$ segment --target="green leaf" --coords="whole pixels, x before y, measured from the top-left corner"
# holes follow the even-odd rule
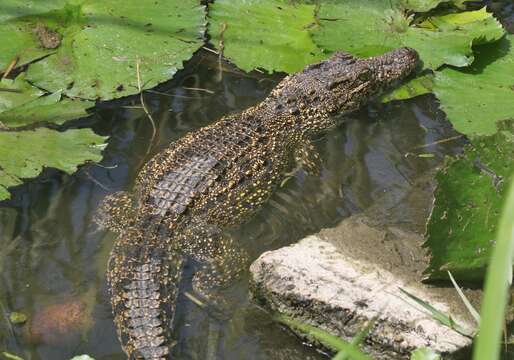
[[[31,20],[36,18],[37,14],[50,14],[54,11],[63,7],[67,1],[63,0],[47,0],[43,1],[27,0],[2,0],[2,11],[0,11],[0,43],[0,69],[5,69],[12,60],[17,59],[17,65],[23,65],[42,57],[52,53],[55,49],[49,49],[42,47],[34,30],[37,24]]]
[[[48,7],[40,6],[37,13],[30,8],[39,1],[4,0],[2,5],[10,8],[17,4],[25,3],[26,13],[21,6],[16,8],[16,16],[12,16],[0,24],[0,38],[9,40],[0,44],[0,54],[6,52],[0,59],[0,68],[4,67],[17,55],[25,59],[33,59],[50,54],[30,66],[26,77],[36,85],[51,92],[63,91],[67,96],[94,99],[110,99],[138,93],[136,63],[140,62],[142,82],[145,88],[150,88],[172,77],[187,59],[201,46],[205,20],[205,9],[195,0],[170,0],[166,1],[138,0],[88,1],[82,0],[52,1]]]
[[[463,3],[469,0],[400,0],[400,3],[403,8],[416,12],[426,12],[435,8],[441,4],[450,4],[458,8],[464,8]]]
[[[464,134],[490,135],[496,132],[496,123],[501,120],[514,119],[514,35],[508,35],[498,43],[477,47],[476,52],[478,54],[477,59],[469,68],[459,69],[446,68],[436,73],[434,91],[440,101],[441,107],[456,130]]]
[[[437,353],[432,350],[433,349],[422,347],[424,348],[419,348],[414,351],[411,355],[410,360],[441,360],[441,356]]]
[[[13,80],[9,79],[0,79],[0,113],[13,108],[24,104],[36,99],[44,94],[44,92],[25,81],[25,74],[23,72]]]
[[[449,2],[446,0],[400,0],[400,4],[403,8],[417,12],[426,12],[436,7],[440,4],[445,2]]]
[[[77,166],[87,161],[99,161],[101,157],[101,152],[105,146],[104,141],[106,137],[97,135],[89,129],[79,129],[60,132],[44,128],[39,128],[34,131],[0,132],[0,201],[9,197],[8,188],[22,183],[22,179],[35,177],[42,171],[43,167],[53,167],[70,174],[77,170]]]
[[[344,50],[359,56],[373,56],[401,46],[408,46],[417,50],[424,63],[425,68],[436,69],[444,64],[459,66],[467,66],[473,62],[472,44],[494,41],[500,39],[505,33],[500,23],[489,13],[484,8],[480,10],[441,16],[433,16],[420,23],[413,22],[412,15],[406,15],[397,1],[369,0],[356,1],[346,0],[327,0],[321,4],[319,12],[320,26],[313,30],[313,38],[316,44],[329,51]]]
[[[82,100],[73,100],[66,98],[61,100],[61,91],[43,97],[43,92],[27,83],[24,79],[24,72],[14,80],[3,79],[1,83],[4,91],[0,90],[0,126],[13,128],[41,122],[61,124],[65,121],[89,115],[86,110],[94,105],[93,102]]]
[[[9,315],[9,321],[13,324],[22,324],[26,322],[27,321],[27,317],[24,313],[18,312],[11,312]]]
[[[282,71],[290,73],[303,69],[306,65],[320,60],[324,57],[309,35],[308,28],[314,26],[314,5],[298,4],[277,0],[219,0],[209,7],[209,33],[211,37],[211,41],[219,51],[221,37],[224,45],[223,55],[245,71],[249,71],[255,68],[261,68],[270,72],[275,71]]]
[[[13,128],[39,122],[61,124],[68,120],[88,116],[86,109],[94,106],[94,102],[82,100],[73,100],[66,98],[59,101],[60,97],[60,91],[51,95],[45,96],[24,104],[11,110],[0,113],[0,123],[6,126]]]
[[[509,286],[512,282],[512,269],[514,249],[514,176],[512,176],[508,192],[505,197],[506,200],[500,216],[496,238],[497,243],[493,251],[490,263],[486,275],[484,296],[481,307],[481,319],[479,332],[473,354],[473,360],[492,359],[500,359],[500,349],[502,345],[500,341],[505,322],[505,312],[508,296]]]
[[[466,146],[463,155],[457,158],[447,159],[444,168],[436,174],[437,185],[434,204],[427,226],[425,246],[431,251],[431,260],[428,272],[431,279],[447,279],[447,270],[451,271],[455,279],[473,281],[482,280],[494,242],[497,225],[497,220],[505,194],[505,184],[509,184],[514,170],[514,121],[502,123],[500,131],[493,135],[471,138],[472,144]]]
[[[412,98],[432,92],[434,75],[432,73],[428,73],[409,80],[390,92],[383,95],[380,100],[384,103],[395,100],[403,100]]]

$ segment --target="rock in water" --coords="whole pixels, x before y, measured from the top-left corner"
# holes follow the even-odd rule
[[[39,310],[31,317],[27,331],[28,340],[32,343],[38,343],[57,344],[67,339],[73,335],[82,334],[90,328],[93,322],[91,315],[91,309],[85,301],[77,298],[71,298],[59,303],[48,305]]]
[[[454,320],[471,333],[474,324],[467,318],[454,289],[433,289],[419,282],[419,273],[414,267],[423,268],[423,259],[417,259],[416,251],[411,252],[422,240],[420,235],[393,226],[381,228],[369,224],[373,222],[360,214],[344,220],[337,228],[322,231],[319,235],[310,236],[291,246],[264,253],[251,266],[251,287],[253,295],[263,306],[298,320],[321,328],[348,341],[354,337],[373,317],[378,319],[363,346],[363,350],[369,353],[376,359],[398,359],[408,358],[410,352],[419,347],[428,347],[440,353],[452,353],[470,344],[471,340],[433,320],[422,308],[400,292],[399,287],[426,301],[441,311],[455,315]],[[388,261],[380,260],[389,249],[396,252]]]

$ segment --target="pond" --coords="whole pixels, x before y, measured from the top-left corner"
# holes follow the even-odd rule
[[[113,324],[105,278],[106,261],[115,236],[95,226],[91,219],[102,198],[113,192],[130,188],[138,171],[147,159],[147,152],[154,154],[188,132],[211,123],[225,114],[237,112],[261,101],[280,80],[282,75],[269,76],[260,72],[245,73],[224,62],[221,77],[217,55],[201,49],[173,80],[145,93],[146,103],[155,120],[156,134],[152,143],[152,126],[139,104],[139,97],[101,104],[94,115],[67,125],[74,127],[92,126],[96,133],[111,136],[101,164],[84,166],[72,176],[50,170],[14,190],[12,199],[0,204],[0,266],[2,278],[0,294],[2,316],[6,319],[13,310],[28,314],[28,324],[10,326],[3,319],[0,331],[1,347],[26,359],[67,359],[79,354],[88,354],[98,360],[124,359]],[[459,153],[464,142],[446,121],[433,96],[427,95],[406,101],[383,104],[375,103],[347,118],[336,130],[314,139],[324,161],[320,176],[310,176],[300,170],[288,179],[258,214],[235,234],[256,259],[264,251],[287,245],[373,205],[388,207],[395,221],[402,222],[426,210],[415,202],[406,208],[402,201],[417,179],[431,172],[447,155]],[[204,310],[185,296],[180,295],[176,323],[176,344],[174,351],[175,359],[205,359],[209,335],[216,331],[219,339],[217,350],[219,359],[322,359],[327,357],[308,347],[249,300],[246,275],[225,292],[226,297],[234,306],[234,315],[228,322],[211,321]],[[183,290],[190,288],[191,270],[186,268]],[[62,324],[57,333],[51,331],[49,317]]]

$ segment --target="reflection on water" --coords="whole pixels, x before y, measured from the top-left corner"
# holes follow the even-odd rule
[[[92,125],[96,132],[111,136],[101,164],[84,166],[72,177],[50,169],[37,179],[17,188],[12,199],[0,204],[0,266],[3,285],[0,290],[1,307],[0,350],[7,350],[28,359],[66,359],[85,352],[97,359],[123,359],[112,321],[104,276],[107,257],[114,235],[96,229],[90,220],[99,202],[107,193],[129,188],[148,151],[155,153],[187,132],[210,123],[225,114],[241,110],[262,100],[279,80],[281,76],[266,76],[260,73],[244,74],[227,65],[219,82],[217,59],[207,52],[200,52],[176,79],[146,94],[146,101],[156,121],[157,135],[150,148],[151,126],[139,107],[137,97],[100,105],[98,112],[89,118],[75,122],[73,126]],[[439,164],[445,155],[459,151],[462,140],[439,142],[455,135],[444,119],[432,97],[426,96],[415,100],[385,105],[373,105],[349,118],[336,130],[314,140],[324,160],[324,167],[319,177],[308,176],[301,170],[283,185],[262,211],[234,234],[256,257],[264,251],[285,245],[373,205],[387,193],[390,208],[397,206],[416,180]],[[236,305],[233,320],[218,325],[220,333],[219,355],[224,359],[320,359],[324,356],[306,347],[247,299],[246,277],[227,291],[227,297]],[[92,312],[91,324],[74,331],[69,329],[57,340],[31,339],[26,326],[10,326],[5,318],[12,311],[21,311],[32,317],[50,304],[71,302],[80,299]],[[177,345],[175,351],[177,359],[201,359],[205,357],[209,318],[204,311],[185,297],[180,297],[177,321]],[[409,212],[395,211],[398,222],[410,216]]]

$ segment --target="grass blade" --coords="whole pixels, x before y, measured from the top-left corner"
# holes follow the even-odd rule
[[[463,292],[456,282],[450,271],[448,271],[448,274],[453,285],[464,304],[478,325],[480,322],[480,316],[479,314],[469,301],[468,299]]]
[[[361,343],[362,343],[369,333],[375,324],[377,318],[374,318],[369,321],[368,322],[364,329],[362,330],[353,337],[350,343],[352,345],[358,348]],[[347,351],[345,350],[341,350],[331,359],[334,360],[346,360],[350,358],[351,358],[351,354]]]
[[[352,360],[373,360],[371,357],[361,352],[356,345],[343,340],[340,338],[316,327],[308,324],[306,324],[289,317],[282,314],[274,315],[275,320],[295,329],[304,334],[308,337],[318,341],[325,346],[331,349],[340,352],[345,350]]]
[[[433,319],[448,327],[466,337],[470,337],[470,335],[464,328],[454,321],[452,317],[440,311],[425,301],[421,299],[401,288],[399,288],[400,291],[421,306],[428,312],[429,312]]]
[[[473,357],[474,360],[490,359],[499,359],[501,343],[500,345],[502,329],[507,301],[507,294],[509,285],[512,279],[512,264],[514,248],[514,177],[510,185],[501,215],[497,232],[496,245],[492,253],[490,264],[487,271],[485,282],[485,290],[481,310],[481,320],[477,340],[474,348]]]

